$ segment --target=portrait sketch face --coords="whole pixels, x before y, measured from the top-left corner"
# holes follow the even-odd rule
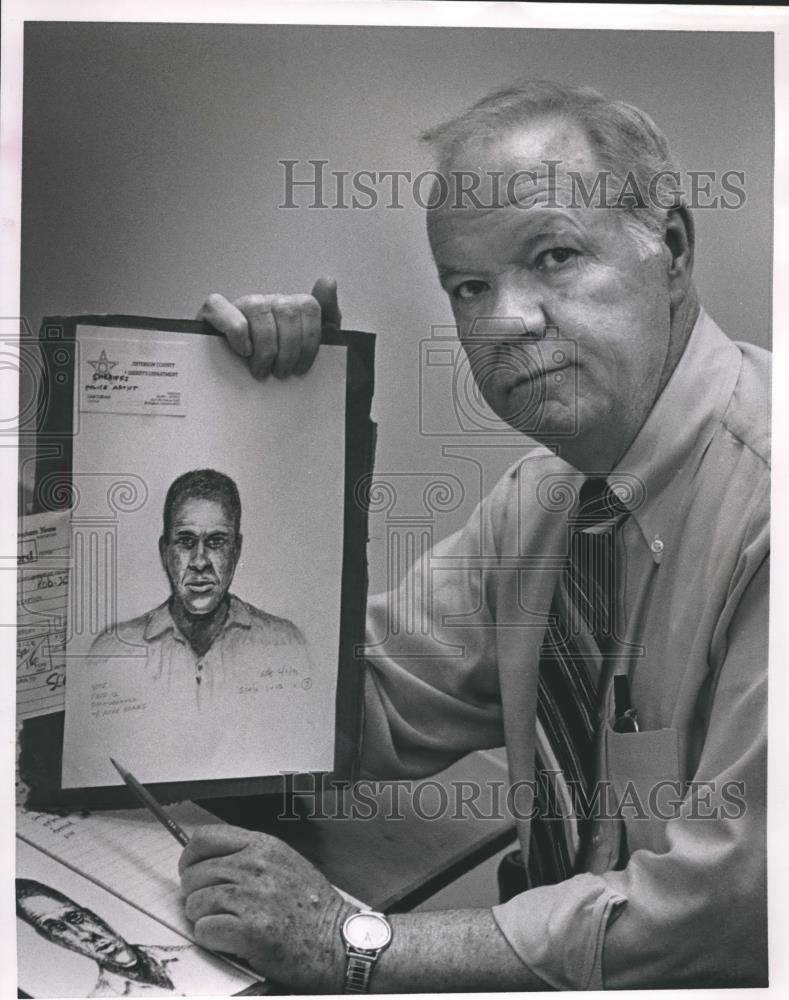
[[[178,478],[171,486],[165,501],[164,526],[159,545],[161,560],[169,581],[173,600],[186,614],[199,617],[209,615],[221,604],[229,590],[241,552],[240,504],[236,485],[230,478],[213,470],[195,470]]]
[[[95,960],[101,965],[118,969],[134,966],[137,960],[135,953],[124,939],[99,916],[53,889],[41,883],[32,883],[24,879],[17,879],[17,913],[40,934],[56,944]]]
[[[194,996],[231,996],[248,987],[254,978],[202,950],[181,933],[163,925],[138,896],[136,906],[73,870],[27,841],[18,838],[16,848],[16,913],[17,962],[8,963],[18,975],[18,988],[33,997],[74,997],[135,995],[140,992]],[[123,877],[118,869],[113,884],[117,892],[122,890]],[[172,879],[173,892],[177,894],[177,874]],[[85,858],[92,855],[91,849],[83,849]],[[60,835],[54,833],[50,848]]]

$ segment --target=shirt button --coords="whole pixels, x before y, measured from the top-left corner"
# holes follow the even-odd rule
[[[651,544],[651,551],[656,554],[662,553],[664,549],[664,543],[659,538],[655,538]]]

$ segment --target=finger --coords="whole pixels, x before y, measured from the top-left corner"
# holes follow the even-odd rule
[[[191,892],[213,885],[230,884],[238,881],[238,852],[236,855],[211,858],[191,864],[181,873],[181,891],[184,898]]]
[[[189,842],[181,853],[178,866],[179,873],[183,874],[186,868],[208,858],[227,856],[239,852],[256,840],[266,839],[265,835],[260,834],[227,824],[218,824],[197,827],[193,832]]]
[[[243,958],[247,957],[245,949],[243,930],[240,920],[236,916],[229,914],[215,914],[201,917],[194,924],[194,937],[198,944],[210,950],[224,952]]]
[[[301,297],[291,296],[279,296],[274,299],[273,312],[278,338],[278,350],[273,365],[272,372],[275,377],[282,379],[291,374],[300,356],[302,348],[302,327],[300,301]]]
[[[271,372],[279,350],[277,325],[271,309],[277,297],[273,296],[248,296],[237,300],[235,304],[243,313],[247,319],[252,346],[251,357],[249,363],[250,370],[256,379],[265,379]]]
[[[312,366],[319,349],[321,338],[321,308],[315,297],[306,295],[301,297],[302,301],[300,313],[301,321],[301,353],[293,369],[293,374],[302,375]]]
[[[218,293],[212,293],[206,299],[197,315],[197,320],[203,320],[225,335],[232,350],[237,354],[243,357],[251,357],[253,349],[246,317],[240,309]]]
[[[237,904],[238,894],[238,887],[234,885],[220,885],[202,888],[190,893],[184,902],[184,911],[188,919],[194,923],[202,917],[215,914],[229,914],[238,915],[239,909]]]
[[[338,330],[341,326],[342,317],[338,302],[337,283],[335,279],[327,277],[321,277],[316,280],[312,290],[312,295],[318,302],[321,308],[323,325],[334,325]]]

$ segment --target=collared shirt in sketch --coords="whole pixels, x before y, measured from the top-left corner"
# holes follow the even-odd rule
[[[90,651],[90,657],[142,657],[153,681],[162,683],[170,694],[191,695],[199,706],[222,694],[228,684],[256,689],[252,693],[283,690],[308,679],[311,673],[309,656],[303,634],[290,620],[271,615],[230,594],[228,615],[221,631],[207,651],[199,656],[192,648],[175,623],[167,602],[136,618],[119,624],[96,639]]]
[[[608,480],[630,507],[616,549],[620,658],[607,664],[601,694],[596,774],[602,791],[623,803],[620,816],[598,818],[582,871],[561,884],[531,889],[492,911],[503,933],[530,971],[557,989],[762,985],[766,983],[766,717],[769,564],[769,354],[751,345],[733,343],[702,311],[678,366],[631,446]],[[461,530],[436,546],[409,573],[398,597],[374,597],[368,605],[368,674],[363,764],[368,775],[412,778],[437,771],[471,750],[506,745],[511,789],[533,780],[539,650],[557,574],[567,554],[569,499],[579,489],[579,472],[537,446],[507,472]],[[621,734],[613,729],[613,673],[627,673],[641,731]],[[429,579],[431,600],[420,628],[408,631],[389,619]],[[530,804],[525,796],[513,800],[521,846],[528,849]]]
[[[177,983],[178,968],[183,954],[197,950],[191,945],[160,946],[146,945],[133,945],[132,947],[143,967],[136,976],[126,975],[120,970],[111,970],[98,963],[98,978],[96,984],[86,996],[90,997],[157,995],[171,995],[186,996]]]

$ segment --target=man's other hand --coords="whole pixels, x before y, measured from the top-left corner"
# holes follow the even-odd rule
[[[315,282],[311,294],[282,295],[278,294],[244,296],[232,302],[217,293],[209,294],[196,318],[206,322],[225,335],[230,346],[237,354],[248,359],[249,368],[255,378],[264,379],[271,374],[278,378],[302,374],[309,370],[317,354],[323,329],[341,327],[341,314],[338,306],[336,281],[323,277]]]
[[[339,896],[326,879],[296,852],[277,838],[228,825],[212,825],[197,828],[181,856],[179,867],[186,916],[193,923],[196,941],[210,950],[230,953],[247,960],[256,971],[290,988],[313,993],[341,993],[344,976],[345,955],[341,937],[342,923],[356,909]]]

